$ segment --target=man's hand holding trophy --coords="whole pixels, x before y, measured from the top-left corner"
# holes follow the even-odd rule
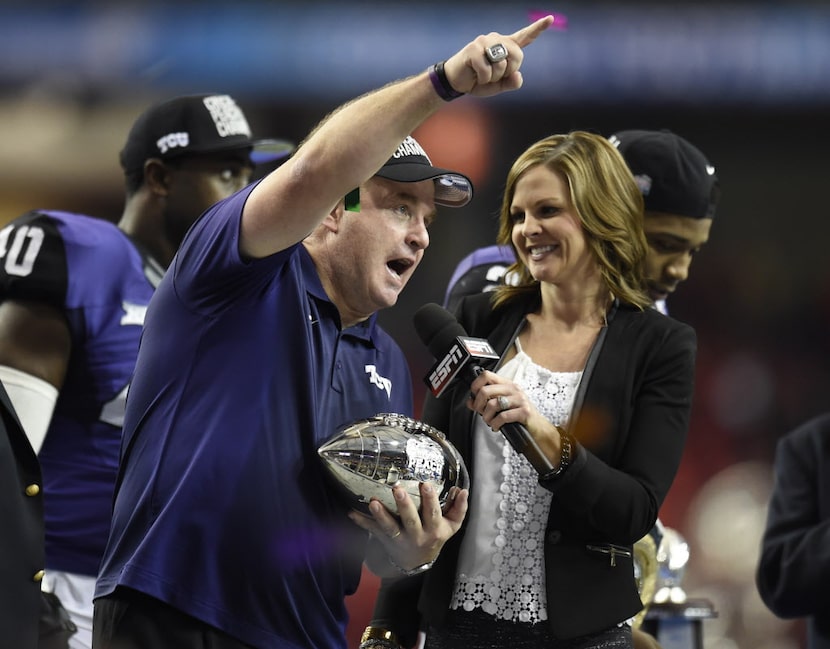
[[[469,482],[469,474],[461,456],[440,430],[400,414],[385,413],[345,426],[318,449],[318,453],[339,491],[352,509],[349,516],[359,526],[369,532],[384,551],[386,561],[377,560],[377,552],[369,554],[366,565],[379,576],[414,575],[429,569],[446,541],[458,531],[466,514]]]

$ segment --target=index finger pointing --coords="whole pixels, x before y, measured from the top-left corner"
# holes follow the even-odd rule
[[[509,37],[513,40],[521,47],[524,48],[533,42],[538,36],[549,28],[554,23],[554,16],[548,15],[515,32]]]

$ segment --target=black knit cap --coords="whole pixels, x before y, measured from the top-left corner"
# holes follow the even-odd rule
[[[625,130],[613,134],[609,139],[619,150],[630,169],[643,195],[646,211],[660,212],[695,218],[713,218],[720,195],[719,182],[713,167],[700,150],[683,138],[667,130],[652,131],[648,130]]]
[[[245,115],[232,97],[228,95],[205,95],[183,96],[152,106],[137,118],[130,131],[125,145],[120,154],[121,165],[125,172],[140,170],[148,158],[169,159],[185,155],[214,153],[228,151],[249,149],[252,163],[258,164],[283,158],[294,150],[294,144],[284,140],[254,140]]]

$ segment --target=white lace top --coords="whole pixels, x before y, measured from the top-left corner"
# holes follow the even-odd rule
[[[470,611],[477,608],[500,619],[533,623],[547,620],[543,549],[543,540],[552,494],[539,486],[536,472],[524,456],[518,454],[500,433],[494,432],[478,416],[474,432],[474,455],[475,475],[470,494],[471,501],[468,527],[462,544],[454,593],[450,606]],[[556,425],[565,425],[570,413],[582,372],[552,372],[536,364],[523,352],[517,338],[517,354],[497,372],[518,384],[543,415]]]

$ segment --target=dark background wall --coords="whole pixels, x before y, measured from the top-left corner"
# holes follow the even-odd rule
[[[764,610],[751,578],[771,482],[770,463],[776,440],[791,427],[829,407],[828,329],[830,306],[828,177],[830,173],[830,7],[822,2],[748,2],[604,3],[571,2],[539,8],[567,15],[568,30],[547,32],[527,52],[524,89],[490,102],[466,98],[449,105],[415,133],[438,164],[463,169],[475,179],[476,197],[468,208],[440,213],[424,263],[394,308],[382,313],[381,320],[408,353],[420,400],[424,393],[420,379],[433,361],[415,335],[411,316],[424,301],[441,301],[453,267],[467,252],[492,242],[503,180],[513,159],[530,143],[551,133],[585,128],[606,135],[625,128],[669,128],[698,145],[716,167],[723,191],[710,242],[692,266],[692,277],[670,301],[671,314],[694,325],[699,335],[698,376],[692,425],[684,463],[660,517],[685,537],[692,551],[684,585],[690,596],[712,599],[720,616],[705,623],[708,648],[788,649],[801,646],[802,625],[781,622]],[[294,3],[290,2],[177,3],[75,2],[0,4],[0,223],[34,206],[76,210],[115,221],[120,213],[123,195],[116,156],[132,119],[152,101],[187,92],[224,91],[233,93],[247,111],[256,134],[301,140],[314,124],[343,100],[446,57],[480,32],[516,30],[528,21],[529,9],[512,3]],[[355,603],[355,626],[363,627],[368,590]]]

